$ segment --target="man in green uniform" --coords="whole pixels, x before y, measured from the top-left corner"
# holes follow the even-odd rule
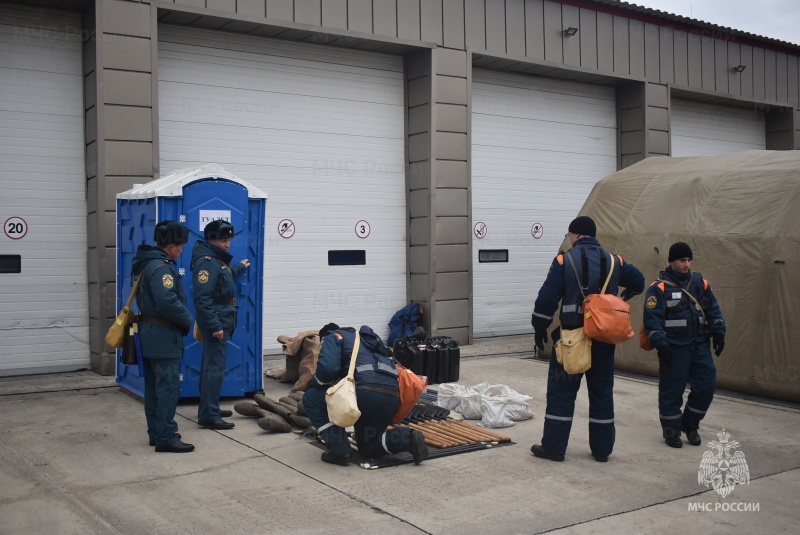
[[[193,294],[198,326],[203,338],[203,351],[200,380],[200,403],[198,409],[198,423],[203,427],[219,430],[232,429],[236,424],[222,420],[222,416],[230,416],[232,412],[220,410],[219,401],[225,371],[228,342],[232,337],[235,329],[237,313],[234,278],[244,272],[251,265],[247,258],[232,267],[230,263],[233,258],[228,252],[234,232],[232,224],[223,220],[214,220],[204,228],[205,241],[199,240],[194,244],[192,254]]]
[[[184,453],[193,451],[196,447],[182,442],[174,417],[180,394],[180,360],[183,356],[185,335],[189,333],[193,319],[186,305],[186,297],[176,263],[188,238],[188,230],[176,222],[167,220],[156,224],[154,238],[157,246],[143,245],[139,246],[132,262],[132,276],[143,275],[136,297],[137,304],[142,315],[140,334],[145,371],[145,401],[144,405],[150,444],[158,452]]]

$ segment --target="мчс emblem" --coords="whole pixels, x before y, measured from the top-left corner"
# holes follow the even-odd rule
[[[731,493],[736,484],[749,484],[750,474],[744,453],[740,451],[731,452],[739,447],[739,443],[731,440],[732,436],[723,429],[721,433],[717,433],[718,441],[711,440],[708,445],[712,451],[706,451],[703,456],[698,473],[698,484],[707,486],[711,485],[718,494],[724,498]]]
[[[652,309],[656,307],[657,303],[657,299],[655,296],[651,296],[646,299],[646,306],[648,309]]]
[[[202,270],[198,272],[198,282],[203,283],[203,284],[208,282],[209,278],[209,272],[205,270]]]
[[[162,276],[162,283],[165,288],[172,288],[174,285],[174,280],[172,275],[170,274],[166,274]]]

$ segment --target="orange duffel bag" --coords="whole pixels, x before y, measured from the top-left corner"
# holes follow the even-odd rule
[[[584,295],[583,307],[584,323],[584,332],[586,336],[594,340],[610,344],[617,344],[627,340],[635,335],[631,323],[630,305],[615,295],[605,293],[613,273],[615,262],[611,254],[611,267],[600,294]],[[568,254],[568,258],[578,278],[577,272],[572,256]],[[578,286],[582,287],[579,279]]]

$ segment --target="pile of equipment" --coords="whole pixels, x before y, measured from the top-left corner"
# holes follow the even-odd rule
[[[293,426],[305,429],[313,427],[302,406],[302,392],[295,392],[276,400],[271,399],[262,394],[254,394],[255,403],[244,401],[237,402],[234,406],[234,411],[241,415],[256,418],[258,426],[266,431],[290,433]]]
[[[449,418],[450,410],[422,405],[416,405],[408,417],[393,427],[409,427],[420,431],[424,434],[426,445],[434,447],[429,450],[429,459],[482,450],[512,443],[510,438],[466,422]],[[408,453],[387,458],[365,461],[359,464],[363,469],[376,469],[401,465],[414,462],[413,456]]]
[[[457,381],[459,377],[460,361],[460,347],[458,342],[449,337],[426,337],[424,329],[418,328],[411,336],[395,339],[392,345],[392,356],[398,362],[420,376],[428,377],[428,384],[436,384]]]

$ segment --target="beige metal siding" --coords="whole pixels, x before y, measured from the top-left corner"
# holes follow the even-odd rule
[[[543,26],[544,30],[544,41],[545,61],[561,62],[563,59],[563,36],[562,32],[563,28],[561,20],[561,4],[545,1],[544,6]]]
[[[420,2],[421,41],[432,42],[443,46],[442,25],[442,8],[440,2]]]
[[[443,46],[450,48],[463,49],[465,45],[465,18],[463,6],[463,0],[443,0]]]
[[[527,57],[533,60],[545,58],[544,44],[545,40],[544,35],[544,0],[525,0],[526,52]]]
[[[673,83],[675,75],[674,70],[674,32],[672,28],[659,27],[660,71],[660,83],[664,84],[669,83]]]
[[[596,69],[598,60],[597,41],[597,13],[591,10],[580,8],[580,23],[579,21],[581,55],[580,66],[591,69]]]
[[[484,0],[464,0],[465,24],[465,44],[466,48],[474,50],[484,50],[486,47],[485,14],[484,7]]]
[[[613,18],[610,14],[604,13],[597,13],[597,31],[598,69],[602,72],[609,72],[613,71],[614,60],[613,49],[614,51],[613,42]]]
[[[488,3],[485,15],[486,19],[486,46],[487,50],[496,50],[506,54],[506,47],[505,8],[504,3],[500,2]]]
[[[646,45],[645,36],[645,26],[643,22],[631,20],[629,24],[630,38],[630,73],[635,76],[641,77],[645,77],[645,49]]]
[[[580,66],[580,55],[581,57],[580,45],[581,41],[584,37],[580,31],[580,21],[579,8],[572,6],[562,5],[562,28],[574,27],[579,28],[579,32],[575,36],[562,39],[563,49],[563,56],[562,60],[565,65]],[[590,37],[587,34],[586,38]]]
[[[614,72],[620,74],[629,74],[630,70],[629,51],[629,19],[614,14],[613,19],[613,33],[614,39],[613,44]]]
[[[508,54],[514,56],[523,57],[526,51],[525,36],[525,17],[524,0],[506,0],[506,49]]]

